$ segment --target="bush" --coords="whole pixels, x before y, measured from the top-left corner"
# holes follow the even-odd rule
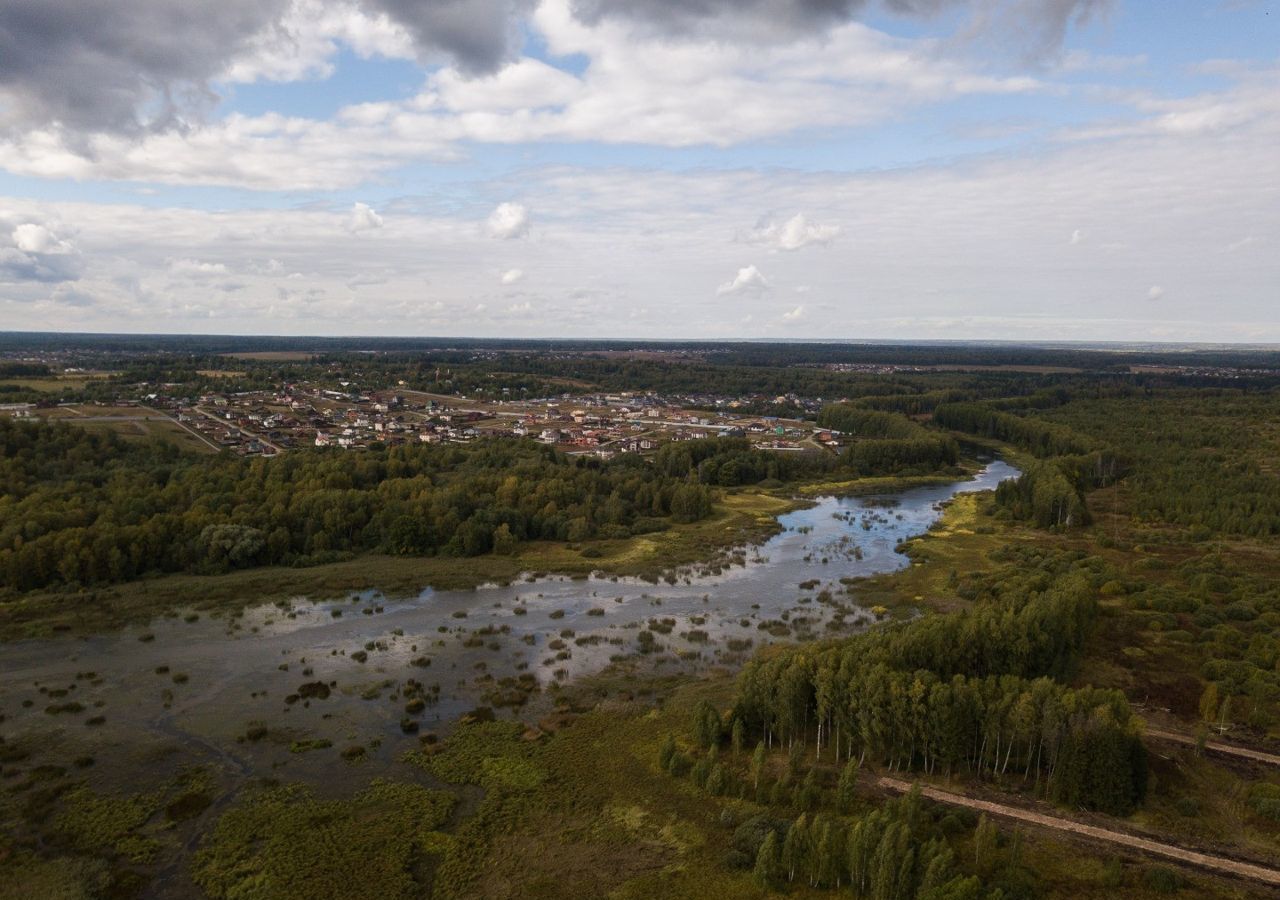
[[[1184,877],[1178,872],[1170,868],[1162,866],[1153,866],[1146,869],[1143,874],[1143,881],[1148,888],[1159,893],[1175,893],[1186,885]]]
[[[1251,786],[1247,802],[1250,808],[1258,815],[1271,821],[1280,822],[1280,786],[1269,783],[1259,783]]]

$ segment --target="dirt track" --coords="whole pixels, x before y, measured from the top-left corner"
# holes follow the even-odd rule
[[[1280,756],[1247,748],[1224,744],[1208,740],[1205,745],[1205,751],[1248,759],[1280,767]],[[1195,745],[1198,739],[1193,736],[1147,728],[1144,736],[1153,740],[1166,741],[1188,745]]]
[[[965,807],[993,815],[1025,822],[1045,828],[1125,847],[1218,873],[1225,874],[1280,888],[1280,870],[1202,853],[1128,834],[1082,823],[1068,819],[1045,815],[1021,808],[1003,805],[921,785],[921,795],[938,802]],[[909,791],[913,784],[901,780],[887,777],[880,777],[877,784],[882,788],[901,793]]]

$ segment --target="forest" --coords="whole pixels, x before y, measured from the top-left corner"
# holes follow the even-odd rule
[[[116,583],[154,572],[216,573],[260,564],[306,565],[369,549],[395,554],[462,556],[512,552],[521,541],[580,541],[598,537],[624,537],[702,518],[711,513],[712,495],[706,486],[652,471],[640,460],[625,457],[615,462],[574,461],[532,442],[497,440],[462,446],[407,445],[356,454],[310,450],[272,459],[184,457],[164,444],[135,444],[61,424],[30,424],[0,420],[0,477],[8,488],[0,501],[0,577],[10,590]]]
[[[750,485],[773,486],[830,476],[851,477],[955,472],[959,452],[955,441],[888,412],[858,411],[876,424],[845,452],[769,453],[738,437],[665,444],[651,460],[625,456],[612,460],[570,459],[536,443],[497,439],[467,445],[374,447],[362,455],[305,448],[276,459],[192,458],[158,442],[133,443],[66,425],[0,419],[0,474],[8,487],[0,502],[0,585],[19,592],[58,586],[99,586],[164,572],[215,573],[262,565],[313,565],[368,551],[415,556],[471,556],[512,553],[522,542],[627,538],[706,518],[713,510],[716,489]]]
[[[754,661],[744,670],[732,716],[769,744],[812,740],[819,755],[825,745],[834,756],[870,758],[891,770],[910,769],[949,776],[960,767],[976,776],[1003,777],[1012,770],[1047,785],[1048,795],[1063,803],[1124,815],[1132,811],[1145,794],[1145,754],[1124,695],[1114,691],[1068,688],[1058,680],[1073,671],[1096,615],[1096,593],[1107,578],[1090,560],[1054,557],[1021,559],[961,612],[878,629],[827,646],[805,647]]]

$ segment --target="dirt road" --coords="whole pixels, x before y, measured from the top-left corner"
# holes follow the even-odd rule
[[[1117,831],[1086,824],[1069,819],[1042,814],[1021,808],[994,803],[922,785],[921,790],[922,795],[937,802],[960,806],[997,816],[1128,848],[1218,873],[1229,875],[1280,888],[1280,870],[1203,853]],[[903,780],[880,776],[878,783],[881,788],[901,793],[909,791],[913,785]]]
[[[1210,740],[1205,743],[1205,751],[1252,760],[1271,765],[1280,766],[1280,756],[1243,747],[1220,743]],[[1148,728],[1143,736],[1152,740],[1165,741],[1189,745],[1195,745],[1197,741],[1196,737],[1189,735]]]

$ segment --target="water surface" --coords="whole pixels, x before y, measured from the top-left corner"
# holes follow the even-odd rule
[[[332,601],[261,605],[231,619],[178,615],[112,634],[11,643],[0,649],[0,735],[35,735],[51,757],[93,755],[99,776],[126,775],[138,780],[194,762],[212,762],[235,773],[324,778],[338,749],[297,752],[291,741],[324,737],[337,748],[362,745],[370,757],[388,760],[417,741],[401,727],[405,717],[423,731],[440,729],[476,706],[496,707],[499,715],[535,717],[550,710],[557,687],[620,662],[648,672],[738,664],[763,643],[856,630],[872,619],[858,604],[858,586],[847,581],[893,571],[910,563],[896,548],[902,540],[923,533],[937,520],[946,501],[960,493],[987,490],[1018,472],[997,460],[973,480],[868,497],[818,499],[813,506],[779,517],[782,531],[757,547],[742,549],[738,565],[707,575],[698,567],[682,570],[675,584],[606,577],[579,579],[550,577],[460,591],[425,591],[412,598],[391,600],[371,591]],[[412,679],[429,700],[423,710],[406,711],[405,687]],[[66,703],[78,703],[81,711],[49,712]],[[247,741],[244,736],[264,727],[269,737]],[[641,644],[641,631],[653,635],[647,648]]]

